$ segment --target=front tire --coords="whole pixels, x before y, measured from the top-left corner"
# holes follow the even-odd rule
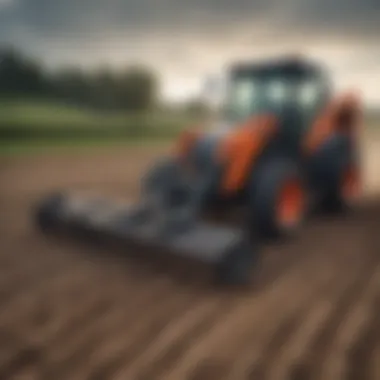
[[[293,161],[282,158],[278,158],[262,164],[254,175],[249,192],[249,211],[250,224],[259,237],[266,239],[270,239],[290,236],[294,235],[302,224],[306,214],[308,206],[308,202],[303,179],[297,166]]]

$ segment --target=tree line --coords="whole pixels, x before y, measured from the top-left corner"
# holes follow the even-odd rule
[[[108,68],[91,71],[73,67],[67,67],[51,73],[40,63],[24,55],[12,48],[2,48],[0,52],[0,98],[23,98],[27,97],[56,99],[67,103],[107,110],[144,111],[154,106],[157,100],[158,86],[158,80],[152,69],[140,66],[131,66],[119,71]]]

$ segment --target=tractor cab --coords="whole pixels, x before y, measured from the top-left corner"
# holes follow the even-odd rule
[[[256,115],[267,114],[275,116],[279,124],[279,139],[283,147],[291,152],[297,152],[299,148],[299,142],[323,107],[329,102],[330,89],[326,74],[320,67],[304,61],[288,59],[280,61],[268,62],[257,64],[236,64],[230,70],[228,89],[225,104],[223,108],[223,119],[233,126],[241,125],[246,120]]]

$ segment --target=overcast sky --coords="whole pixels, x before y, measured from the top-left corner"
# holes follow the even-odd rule
[[[325,62],[331,69],[337,84],[341,88],[352,86],[360,87],[367,102],[380,102],[380,0],[0,0],[0,43],[10,43],[38,57],[52,67],[68,63],[96,66],[106,64],[120,66],[130,62],[139,62],[153,66],[162,74],[164,95],[172,97],[182,97],[197,93],[204,79],[210,74],[219,72],[225,64],[236,59],[257,58],[291,52],[302,52]]]

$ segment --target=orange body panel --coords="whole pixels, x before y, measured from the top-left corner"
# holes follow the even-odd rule
[[[266,116],[255,117],[249,120],[230,135],[226,139],[221,147],[220,154],[220,158],[228,165],[221,184],[223,193],[232,193],[242,189],[244,185],[252,164],[262,151],[266,144],[270,139],[276,129],[276,121],[272,116]]]
[[[360,121],[361,114],[359,101],[357,97],[351,94],[347,94],[330,103],[314,123],[309,132],[306,136],[302,144],[303,151],[307,155],[311,155],[328,140],[331,136],[337,132],[349,133],[352,138],[356,141],[357,135],[356,135]],[[341,123],[340,118],[344,115],[348,116],[349,121]]]

